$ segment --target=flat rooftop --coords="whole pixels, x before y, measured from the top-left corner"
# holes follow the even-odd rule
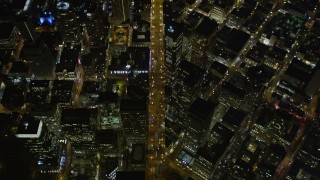
[[[122,99],[120,103],[120,112],[127,111],[143,111],[147,112],[147,102],[146,100],[130,99]]]
[[[137,164],[144,164],[146,159],[145,158],[145,145],[143,144],[133,144],[132,147],[132,163]]]
[[[79,125],[81,124],[88,125],[90,124],[91,110],[92,109],[84,108],[66,108],[62,109],[62,110],[60,122],[62,124],[75,124]]]
[[[117,171],[116,174],[116,180],[125,180],[132,179],[141,180],[146,179],[146,176],[145,171]]]
[[[12,32],[14,28],[14,23],[6,22],[0,22],[0,39],[9,39],[11,36]]]
[[[213,33],[218,27],[218,26],[217,22],[207,17],[204,17],[202,21],[198,26],[196,29],[196,32],[207,37]]]
[[[30,116],[24,115],[22,119],[19,123],[17,128],[16,137],[21,138],[39,138],[40,136],[43,124],[42,121],[38,120],[37,120],[32,116]]]
[[[193,116],[197,118],[201,119],[201,121],[205,122],[210,120],[215,108],[215,104],[214,103],[210,101],[206,101],[200,98],[197,98],[191,105],[189,111],[191,114],[191,116]]]

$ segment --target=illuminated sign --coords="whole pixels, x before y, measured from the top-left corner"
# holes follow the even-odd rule
[[[48,25],[52,26],[54,23],[54,18],[52,14],[50,13],[52,12],[45,12],[41,15],[43,16],[40,16],[39,20],[39,24],[42,25]]]
[[[172,33],[174,32],[174,30],[172,26],[169,26],[169,27],[168,31]]]

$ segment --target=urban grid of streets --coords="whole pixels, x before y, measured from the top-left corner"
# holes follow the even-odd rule
[[[223,155],[219,160],[212,174],[212,178],[219,179],[227,169],[228,166],[231,162],[233,155],[235,155],[240,148],[246,136],[248,136],[256,119],[264,106],[260,106],[253,110],[244,121],[245,121],[236,134],[231,143]],[[275,1],[275,2],[265,21],[254,34],[252,34],[250,38],[243,48],[238,57],[234,62],[229,65],[229,73],[225,75],[219,84],[210,88],[203,98],[208,99],[223,82],[227,82],[235,72],[241,72],[239,66],[241,62],[250,49],[256,44],[264,31],[267,25],[271,20],[271,19],[277,15],[278,11],[283,5],[284,1]],[[278,73],[272,78],[268,84],[266,90],[260,92],[257,98],[261,98],[265,102],[269,101],[278,81],[279,81],[281,76],[288,67],[292,60],[295,53],[308,34],[310,29],[304,28],[301,36],[294,43],[285,59],[283,66],[278,69]],[[277,173],[272,179],[282,179],[290,167],[293,159],[297,154],[303,143],[306,126],[302,126],[292,142],[290,144],[287,154],[277,168]],[[191,172],[191,170],[187,167],[183,166],[180,161],[176,161],[176,157],[183,147],[183,136],[179,136],[179,144],[173,147],[170,151],[171,156],[166,156],[166,161],[169,161],[168,165],[172,168],[179,172],[182,176],[186,178],[190,176],[196,179],[201,178]],[[196,0],[193,4],[186,7],[177,21],[182,22],[191,12],[195,11],[199,12],[198,8],[202,1],[203,0]],[[314,113],[316,104],[315,100],[305,107],[308,117],[312,120],[314,117]],[[219,26],[219,30],[225,25],[228,19],[227,17]],[[154,129],[152,128],[150,133],[150,137],[154,136]],[[319,4],[314,10],[316,14],[319,10]],[[155,40],[152,35],[151,41],[160,42]],[[212,122],[209,133],[213,126]],[[155,92],[150,89],[150,93]],[[156,1],[152,1],[154,5]],[[153,46],[150,47],[153,51]],[[233,10],[231,9],[229,13]]]
[[[164,41],[163,0],[151,0],[150,25],[150,59],[150,78],[148,111],[149,113],[149,135],[148,139],[147,174],[147,179],[164,179],[166,166],[174,169],[179,172],[182,176],[186,178],[190,176],[196,179],[201,178],[192,173],[188,167],[182,166],[176,158],[183,148],[184,139],[183,135],[179,136],[177,145],[168,150],[165,146],[165,109],[166,105],[164,91]],[[212,173],[212,179],[220,179],[223,174],[231,162],[232,158],[240,148],[246,136],[248,136],[256,119],[264,106],[261,106],[254,109],[244,121],[245,121],[236,134],[231,143],[223,155],[218,161],[216,166]],[[259,28],[257,32],[253,33],[234,62],[229,64],[229,73],[224,76],[218,85],[210,87],[203,97],[205,99],[209,99],[223,82],[227,82],[236,72],[242,73],[239,66],[246,54],[258,41],[271,19],[276,16],[284,1],[276,1],[264,22]],[[268,84],[265,91],[261,91],[258,96],[265,102],[269,100],[275,88],[278,81],[290,64],[295,53],[310,31],[311,30],[305,27],[302,32],[300,38],[297,39],[285,58],[283,66],[278,71]],[[306,130],[306,126],[302,126],[289,146],[287,154],[278,167],[279,174],[273,179],[283,179],[291,164],[293,159],[301,147]],[[116,15],[110,17],[110,21],[115,25],[118,25],[129,17],[128,3],[130,1],[124,0],[116,0],[114,5]],[[191,12],[195,11],[200,12],[198,8],[203,0],[196,0],[193,4],[186,7],[177,21],[182,22]],[[315,100],[319,98],[313,98],[313,101],[305,107],[306,114],[311,121],[314,117],[314,113],[316,104]],[[79,102],[79,96],[82,86],[82,78],[83,74],[81,73],[81,78],[76,83],[74,102],[75,104]],[[225,25],[228,19],[219,24],[219,30]],[[314,13],[319,11],[319,5],[314,9]],[[210,131],[216,121],[210,125]],[[68,144],[65,149],[69,150]],[[63,176],[67,176],[64,172]]]
[[[165,117],[164,86],[164,42],[163,5],[162,7],[163,0],[151,0],[150,27],[151,34],[150,43],[150,58],[150,74],[149,105],[148,109],[149,113],[149,131],[147,165],[147,179],[164,179],[164,169],[169,167],[179,172],[182,176],[186,178],[190,176],[196,179],[200,178],[187,167],[183,166],[176,158],[183,148],[184,140],[183,135],[179,136],[178,144],[166,152],[164,138],[165,126],[164,121]],[[233,140],[218,162],[212,174],[214,179],[219,179],[226,170],[228,166],[231,162],[232,158],[240,148],[245,138],[250,132],[255,121],[261,111],[261,106],[252,111],[238,131]],[[229,65],[229,73],[224,76],[218,85],[210,87],[203,99],[209,99],[223,82],[227,82],[236,71],[242,73],[239,66],[246,54],[258,41],[271,19],[276,16],[284,1],[275,1],[275,2],[265,21],[254,34],[253,33],[236,60]],[[270,81],[266,90],[261,92],[259,95],[264,101],[268,101],[278,82],[281,77],[293,58],[293,56],[299,47],[299,43],[303,41],[310,29],[304,29],[302,35],[296,41],[285,58],[284,64],[278,72]],[[274,177],[274,179],[281,179],[290,167],[293,158],[301,147],[306,126],[303,126],[290,145],[288,153],[278,167],[279,175]],[[128,7],[128,1],[115,1],[114,10],[115,15],[110,17],[110,21],[115,25],[119,25],[123,21],[128,18],[128,9],[123,7]],[[177,21],[182,22],[188,15],[194,11],[201,12],[198,8],[203,0],[196,0],[193,4],[186,7]],[[229,16],[220,24],[218,29],[221,29],[226,23]],[[313,109],[316,103],[312,102],[306,109]],[[312,119],[312,112],[310,112],[308,117]],[[211,123],[210,130],[212,129],[214,123]],[[315,11],[318,11],[319,7],[318,5]]]

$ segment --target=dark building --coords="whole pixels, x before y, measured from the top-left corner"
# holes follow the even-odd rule
[[[305,93],[309,96],[311,97],[319,90],[320,86],[320,82],[319,84],[320,78],[320,70],[316,70],[315,72],[308,83],[307,84],[305,88]]]
[[[137,164],[144,164],[145,162],[145,157],[146,159],[145,152],[145,144],[133,144],[132,149],[132,163]]]
[[[34,80],[29,83],[29,91],[27,95],[27,102],[31,103],[32,104],[44,104],[48,102],[49,96],[50,86],[49,88],[50,82],[47,80]]]
[[[35,28],[32,22],[32,21],[27,15],[23,14],[18,16],[17,15],[16,21],[16,25],[21,34],[24,39],[28,41],[35,42],[37,39],[37,35],[35,31]]]
[[[240,30],[230,28],[225,26],[224,28],[217,33],[217,41],[222,43],[225,48],[232,53],[238,54],[248,40],[250,36],[250,35]]]
[[[191,105],[189,110],[190,116],[191,118],[196,120],[200,122],[204,127],[208,125],[208,121],[210,123],[214,111],[215,105],[213,102],[204,100],[200,98],[197,98]]]
[[[241,124],[247,114],[247,113],[241,110],[236,109],[232,107],[227,111],[227,112],[223,118],[222,123],[226,124],[229,127],[233,130],[236,130]]]
[[[210,66],[209,71],[214,75],[220,78],[221,78],[227,73],[228,69],[229,68],[225,65],[217,61],[214,61]]]
[[[5,74],[9,73],[10,69],[10,65],[13,65],[11,64],[13,60],[12,54],[11,56],[12,50],[10,49],[0,49],[0,63],[1,73]]]
[[[99,93],[98,103],[106,103],[104,104],[117,103],[119,100],[119,95],[117,93],[109,92],[103,92]]]
[[[25,43],[22,50],[21,56],[26,59],[30,68],[30,73],[32,74],[32,78],[34,79],[41,80],[50,80],[54,79],[55,73],[56,63],[51,51],[43,41],[40,40],[34,43]]]
[[[163,12],[164,20],[165,22],[170,21],[177,18],[182,14],[182,10],[186,7],[187,4],[185,2],[181,1],[176,1],[164,0],[163,3]],[[149,0],[144,0],[147,1]]]
[[[261,161],[258,165],[259,167],[257,171],[257,172],[261,178],[269,178],[275,175],[277,168],[280,163],[285,156],[286,155],[286,151],[285,148],[277,144],[271,144],[268,148],[265,153],[266,153],[262,160]]]
[[[131,150],[128,155],[127,164],[127,170],[130,171],[142,171],[146,169],[146,148],[145,144],[140,144],[140,143],[138,144],[132,144],[132,146]]]
[[[197,98],[191,105],[188,112],[188,117],[190,121],[189,127],[187,129],[188,134],[187,138],[190,139],[186,141],[189,143],[186,143],[189,148],[189,151],[193,151],[197,148],[196,147],[201,145],[205,140],[206,135],[211,123],[211,119],[213,115],[216,104],[210,101],[207,101],[200,98]]]
[[[117,171],[116,174],[116,180],[121,180],[134,179],[138,179],[136,180],[140,179],[143,180],[141,179],[146,179],[146,176],[145,171]]]
[[[252,169],[257,168],[257,161],[262,157],[265,152],[267,145],[257,140],[253,137],[249,136],[245,140],[243,148],[240,149],[240,151],[237,156],[237,160],[233,163],[231,169],[230,167],[228,171],[229,172],[225,173],[232,177],[238,179],[257,179],[256,175]]]
[[[314,168],[318,166],[320,159],[320,130],[319,132],[320,126],[318,122],[313,123],[310,128],[306,137],[306,140],[302,146],[298,156],[298,159],[305,164],[305,167]]]
[[[129,6],[130,16],[130,23],[132,24],[134,20],[140,19],[141,15],[140,12],[143,11],[143,2],[140,0],[131,0],[131,2]]]
[[[230,14],[229,21],[228,19],[227,25],[234,28],[240,28],[240,27],[245,21],[249,15],[250,15],[251,11],[250,9],[244,6],[243,7],[236,9],[233,10]]]
[[[127,96],[131,97],[131,98],[143,100],[147,100],[148,94],[148,92],[143,90],[140,86],[130,85],[128,85],[127,88]]]
[[[1,164],[0,171],[0,179],[32,179],[33,175],[35,171],[34,160],[32,155],[24,145],[19,139],[13,136],[8,136],[10,137],[0,139],[0,147],[1,145],[0,154],[0,160]]]
[[[9,75],[12,76],[18,76],[26,78],[28,80],[30,80],[31,76],[30,72],[30,68],[26,61],[16,61],[12,62],[12,67],[11,67]]]
[[[10,109],[17,109],[21,108],[24,104],[25,102],[26,92],[27,82],[25,78],[20,76],[9,76],[7,80],[4,83],[6,86],[3,93],[1,100],[1,104],[6,107]]]
[[[97,130],[95,134],[95,139],[97,143],[101,148],[102,150],[107,148],[109,149],[116,148],[118,145],[118,132],[114,130],[109,129],[105,130],[101,129],[103,130]]]
[[[0,113],[0,135],[3,137],[7,137],[11,136],[16,132],[14,132],[12,127],[17,127],[20,122],[21,118],[22,120],[22,115],[18,113],[9,113],[11,114],[4,113]]]
[[[230,34],[228,34],[228,39],[226,43],[226,47],[232,51],[233,52],[237,53],[237,54],[241,51],[245,44],[248,40],[250,36],[250,35],[240,30],[231,30]]]
[[[34,115],[41,116],[50,116],[54,115],[55,109],[54,105],[49,103],[50,101],[50,81],[46,80],[32,80],[29,84],[29,90],[27,94],[26,101],[28,104],[29,102],[30,109],[30,113]]]
[[[270,68],[266,66],[256,66],[249,68],[247,72],[247,81],[251,86],[260,87],[262,86],[270,80],[274,74],[271,68]]]
[[[303,161],[299,160],[295,160],[292,164],[292,165],[287,176],[288,180],[289,178],[298,179],[308,179],[315,180],[319,179],[319,177],[320,171],[316,168],[314,168],[304,163]]]
[[[120,110],[121,118],[123,125],[125,137],[129,143],[143,143],[146,141],[148,133],[148,112],[146,102],[146,100],[132,99],[126,99],[122,98],[120,104]]]
[[[63,130],[71,141],[72,144],[76,149],[89,150],[90,147],[93,146],[94,140],[93,142],[94,137],[93,128],[94,124],[92,120],[92,118],[94,114],[94,109],[82,108],[63,108],[61,114],[60,123],[62,127]]]
[[[149,73],[147,74],[148,73],[144,73],[142,74],[141,72],[141,74],[129,76],[129,84],[133,84],[140,87],[142,89],[146,91],[148,91],[149,85]]]
[[[53,83],[51,91],[51,103],[69,103],[71,102],[73,86],[74,82],[73,81],[61,80],[54,80]]]
[[[50,166],[54,168],[58,166],[58,152],[56,148],[59,148],[53,146],[52,138],[45,124],[41,121],[32,116],[26,114],[22,116],[17,127],[16,137],[21,140],[29,151],[33,155],[36,162],[36,166],[40,168],[47,168]]]
[[[83,67],[84,71],[84,75],[85,75],[84,79],[87,80],[95,80],[100,81],[104,79],[105,79],[105,58],[106,54],[105,52],[105,48],[91,48],[90,51],[90,53],[82,56],[81,63]]]
[[[232,138],[233,138],[234,134],[232,131],[220,123],[219,122],[214,125],[210,134],[211,137],[206,144],[200,147],[196,152],[197,158],[194,162],[193,169],[201,173],[206,177],[210,177],[212,173],[212,170],[217,162],[222,156],[225,151],[229,145]]]
[[[80,52],[78,49],[74,48],[64,48],[61,54],[61,56],[56,66],[56,71],[55,69],[57,79],[63,79],[70,80],[74,80],[76,76],[77,65],[79,60]]]
[[[164,19],[165,21],[169,21],[172,20],[173,8],[173,3],[174,2],[170,1],[165,0],[163,3],[163,13]]]
[[[101,82],[89,81],[84,81],[82,86],[82,90],[80,94],[80,99],[81,103],[85,106],[93,106],[97,104],[98,103],[99,95],[102,91],[103,85]]]
[[[205,17],[204,17],[201,22],[197,27],[195,30],[198,34],[202,35],[208,38],[213,33],[217,30],[218,26],[218,23],[216,21],[209,19],[211,18]]]
[[[76,8],[77,4],[72,7],[72,3],[61,1],[56,1],[56,8],[55,15],[56,19],[55,23],[58,31],[61,31],[63,36],[64,41],[67,43],[74,44],[72,45],[78,44],[81,36],[80,33],[80,28],[78,20],[76,17],[77,16],[75,11],[72,11],[72,8]],[[78,4],[81,9],[81,4],[83,5],[82,3],[78,3]],[[46,21],[49,22],[50,24],[50,21]]]
[[[13,49],[16,42],[18,42],[18,31],[14,23],[10,22],[0,22],[0,48],[6,48]]]
[[[90,121],[91,111],[90,109],[80,108],[66,108],[62,110],[61,121],[59,122],[63,125],[81,125],[90,125],[91,123]]]
[[[176,84],[174,86],[173,93],[173,97],[178,99],[178,102],[187,107],[199,96],[200,88],[202,80],[204,76],[205,71],[198,67],[194,64],[188,61],[184,60],[179,63],[178,70],[178,80]]]
[[[28,11],[31,6],[31,1],[29,0],[2,0],[0,4],[0,20],[9,21],[13,21],[16,19],[16,15],[24,11]]]
[[[95,140],[95,135],[94,130],[95,132],[96,121],[93,121],[97,118],[96,116],[97,112],[96,109],[82,108],[62,108],[61,113],[60,124],[62,128],[62,132],[66,137],[69,141],[72,147],[72,156],[70,156],[73,166],[74,170],[81,173],[72,174],[75,178],[86,177],[86,178],[91,177],[96,175],[96,166],[92,166],[93,163],[96,163],[95,158],[97,155],[97,148]]]
[[[254,64],[258,63],[262,62],[262,61],[267,53],[269,48],[268,46],[263,44],[259,42],[257,42],[256,45],[251,48],[247,54],[247,57],[251,60],[247,63]]]

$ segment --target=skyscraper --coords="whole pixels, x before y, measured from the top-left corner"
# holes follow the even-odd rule
[[[35,117],[28,115],[24,114],[26,115],[20,115],[20,121],[17,127],[16,137],[21,140],[24,144],[25,146],[34,157],[35,160],[38,167],[44,166],[54,168],[58,166],[57,159],[58,161],[58,154],[56,153],[57,147],[54,147],[52,143],[52,138],[46,126],[42,121],[43,120],[36,119]]]
[[[181,59],[182,51],[183,34],[181,25],[176,22],[171,22],[173,21],[166,23],[165,32],[165,65],[169,68],[174,68],[179,63]]]
[[[34,42],[36,40],[37,36],[36,31],[35,33],[35,28],[30,19],[27,15],[21,15],[16,18],[16,25],[22,36],[22,37],[28,41],[30,41]]]
[[[120,112],[124,130],[126,136],[126,140],[127,140],[129,144],[133,143],[143,143],[146,141],[148,133],[147,128],[148,130],[148,114],[147,110],[146,101],[145,100],[133,99],[122,99],[120,105]]]

